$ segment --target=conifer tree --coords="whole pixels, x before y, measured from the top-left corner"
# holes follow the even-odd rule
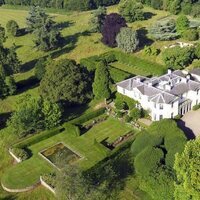
[[[107,67],[104,62],[100,62],[97,66],[97,68],[95,72],[95,77],[93,85],[93,94],[95,95],[95,99],[101,99],[106,98],[106,99],[110,98],[111,92],[109,86],[109,72],[107,68]]]

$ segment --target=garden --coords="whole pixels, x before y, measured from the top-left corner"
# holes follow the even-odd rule
[[[50,163],[39,154],[43,153],[48,159],[56,159],[50,156],[51,152],[49,153],[50,148],[62,143],[64,147],[61,144],[61,148],[65,148],[66,152],[65,153],[71,158],[68,160],[73,160],[72,162],[78,163],[85,170],[93,166],[108,156],[112,154],[116,150],[110,150],[100,143],[104,140],[106,140],[109,142],[113,142],[118,138],[131,132],[134,133],[138,132],[131,127],[121,122],[117,118],[107,117],[105,119],[105,114],[102,114],[91,119],[89,116],[99,115],[103,110],[87,114],[84,118],[83,116],[65,124],[61,127],[51,131],[47,132],[43,132],[28,138],[18,143],[13,145],[13,147],[23,149],[29,153],[29,158],[9,168],[3,176],[2,181],[3,185],[11,189],[21,189],[33,185],[39,181],[40,175],[53,172],[57,169]],[[85,123],[89,122],[96,120],[94,119],[98,119],[96,124],[91,127],[87,127],[87,131],[85,127],[79,128]],[[58,152],[58,148],[56,151]]]

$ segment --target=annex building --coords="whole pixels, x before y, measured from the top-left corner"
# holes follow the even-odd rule
[[[168,69],[168,73],[159,77],[148,78],[142,76],[138,76],[125,80],[121,82],[117,83],[117,91],[122,94],[127,96],[139,102],[142,107],[146,110],[149,110],[151,116],[153,121],[157,121],[166,118],[173,118],[178,115],[183,115],[192,109],[192,107],[200,103],[200,68],[195,71],[191,71],[191,74],[186,74],[179,70],[173,71]]]

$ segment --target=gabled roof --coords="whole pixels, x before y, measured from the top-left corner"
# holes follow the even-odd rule
[[[156,103],[164,103],[168,104],[173,102],[176,98],[174,95],[170,95],[170,94],[163,92],[165,93],[160,93],[151,98],[151,102],[152,101]]]

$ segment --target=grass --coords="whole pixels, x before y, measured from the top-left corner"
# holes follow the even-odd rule
[[[26,187],[36,183],[39,179],[39,176],[45,173],[50,172],[55,169],[45,160],[41,157],[38,153],[45,149],[54,145],[57,143],[62,142],[70,149],[79,155],[84,158],[77,162],[83,169],[87,169],[93,166],[98,162],[104,159],[111,151],[99,143],[103,140],[107,138],[108,141],[111,142],[118,138],[119,136],[123,135],[132,130],[131,128],[125,125],[116,119],[112,118],[108,118],[107,120],[97,125],[92,128],[87,132],[81,136],[77,137],[73,134],[73,129],[67,129],[63,132],[45,140],[39,142],[35,144],[28,147],[32,153],[32,157],[29,159],[23,162],[13,166],[6,171],[2,177],[2,181],[4,185],[10,188],[18,188],[18,189]],[[98,142],[93,142],[96,140]]]

